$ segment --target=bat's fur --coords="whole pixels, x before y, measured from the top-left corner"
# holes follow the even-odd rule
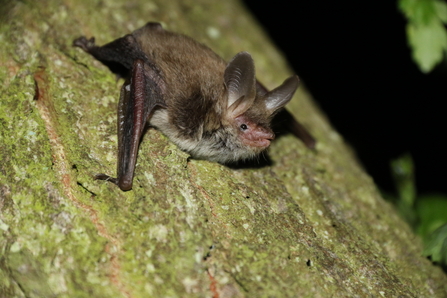
[[[74,41],[74,45],[79,46],[107,65],[115,72],[128,78],[122,90],[119,120],[119,133],[123,135],[120,150],[132,146],[130,140],[141,137],[134,132],[132,126],[128,129],[122,128],[127,117],[130,123],[134,120],[131,115],[137,107],[128,106],[128,99],[144,95],[145,120],[161,131],[183,150],[189,153],[195,158],[227,163],[252,158],[267,148],[274,136],[270,126],[272,116],[289,101],[298,86],[299,80],[294,76],[285,81],[283,85],[270,92],[265,92],[256,85],[253,59],[249,54],[244,52],[238,54],[228,63],[207,47],[186,36],[166,31],[157,23],[148,23],[147,25],[123,37],[101,47],[94,46],[94,39],[88,40],[82,37]],[[126,163],[137,156],[125,155],[119,163]],[[132,165],[125,173],[132,180],[134,170]],[[126,165],[120,164],[118,173],[120,177],[120,169]],[[119,185],[119,178],[111,180]],[[130,187],[120,185],[123,190]],[[101,179],[110,178],[104,174]]]

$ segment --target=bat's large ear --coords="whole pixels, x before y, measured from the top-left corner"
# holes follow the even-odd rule
[[[292,97],[299,85],[299,78],[295,75],[285,80],[282,85],[281,85],[269,92],[265,95],[266,101],[266,109],[272,114],[278,110],[283,107],[290,101]]]
[[[253,60],[250,54],[246,52],[240,52],[228,63],[224,75],[224,79],[228,96],[227,113],[233,117],[236,117],[242,114],[252,106],[256,96],[256,88],[255,69]]]

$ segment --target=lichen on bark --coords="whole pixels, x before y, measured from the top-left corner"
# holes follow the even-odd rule
[[[361,297],[365,296],[444,297],[447,291],[446,275],[421,256],[421,247],[419,241],[390,205],[381,198],[372,180],[357,163],[354,155],[302,87],[289,105],[290,110],[308,127],[318,140],[316,151],[308,150],[300,141],[287,134],[278,138],[268,151],[273,165],[256,168],[232,168],[204,161],[191,160],[157,131],[149,128],[141,144],[133,191],[123,192],[113,185],[92,179],[97,172],[114,173],[116,161],[116,107],[121,83],[104,66],[70,44],[79,35],[95,36],[98,43],[102,44],[128,33],[149,21],[159,21],[170,30],[185,33],[208,45],[227,60],[242,49],[250,52],[255,60],[258,78],[268,87],[277,85],[290,75],[284,60],[243,6],[238,1],[123,1],[48,0],[44,1],[9,1],[0,14],[6,16],[0,27],[1,52],[0,153],[0,297]]]

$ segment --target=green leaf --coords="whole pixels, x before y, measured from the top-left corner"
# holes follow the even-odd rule
[[[413,206],[416,196],[416,191],[414,179],[414,166],[412,158],[410,154],[405,154],[396,159],[391,161],[391,169],[393,178],[397,189],[398,195],[400,199],[404,204],[409,206]]]
[[[433,233],[431,235],[429,240],[425,245],[423,254],[426,256],[431,256],[432,261],[436,262],[440,262],[446,265],[447,261],[447,223],[439,228]]]
[[[419,221],[419,225],[417,229],[417,233],[426,241],[431,233],[432,233],[441,226],[447,223],[447,197],[444,195],[426,195],[418,197],[416,210]]]
[[[394,180],[398,196],[396,204],[400,214],[411,226],[414,226],[416,222],[416,215],[414,209],[414,204],[416,196],[416,189],[414,179],[414,167],[412,158],[410,154],[406,154],[396,159],[391,161],[391,170]]]
[[[438,17],[443,23],[447,23],[447,3],[443,1],[435,1],[434,6],[435,4],[435,10]]]
[[[447,23],[447,2],[436,0],[400,0],[398,5],[400,10],[408,18],[407,33],[408,40],[412,50],[412,55],[413,59],[418,65],[421,71],[426,73],[432,70],[443,59],[444,51],[447,51],[447,33],[443,23]]]
[[[432,21],[427,25],[415,24],[410,22],[407,26],[407,33],[411,47],[413,48],[412,56],[419,66],[422,72],[426,73],[432,70],[436,64],[442,61],[443,57],[443,51],[447,49],[447,33],[444,28],[442,23],[439,21]]]

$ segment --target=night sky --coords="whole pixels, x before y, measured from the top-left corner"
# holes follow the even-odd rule
[[[344,2],[334,1],[263,1],[245,0],[246,4],[277,45],[286,55],[291,65],[335,127],[355,149],[362,163],[381,189],[392,192],[394,187],[389,168],[389,161],[407,152],[411,153],[415,162],[418,193],[447,192],[447,184],[445,172],[447,166],[446,115],[445,102],[447,98],[447,68],[443,64],[427,75],[423,74],[412,60],[405,33],[406,20],[398,10],[395,1]]]

